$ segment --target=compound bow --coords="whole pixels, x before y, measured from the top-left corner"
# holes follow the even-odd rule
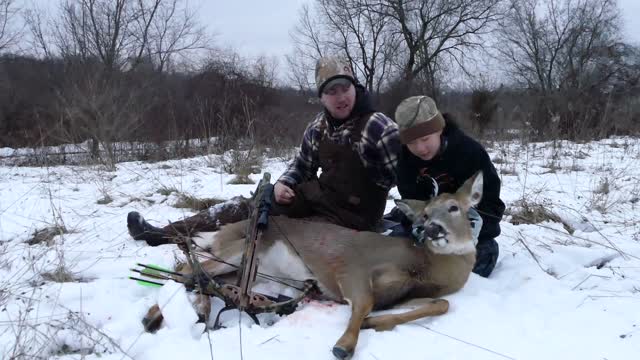
[[[248,226],[244,252],[238,271],[236,284],[221,284],[203,270],[197,256],[194,251],[194,246],[189,236],[173,240],[183,250],[190,265],[193,270],[193,274],[184,274],[149,265],[139,264],[144,270],[132,270],[152,279],[166,280],[171,279],[184,284],[186,289],[210,296],[216,297],[224,301],[225,305],[217,314],[214,324],[214,329],[219,328],[220,315],[227,310],[235,309],[248,314],[259,325],[257,314],[266,313],[275,313],[279,315],[287,315],[294,312],[299,302],[309,295],[317,291],[316,281],[312,280],[305,280],[298,296],[291,298],[282,295],[275,297],[254,292],[252,288],[257,276],[271,278],[258,272],[259,261],[257,251],[260,245],[263,232],[268,228],[273,186],[270,182],[271,174],[266,172],[259,183],[253,196],[254,205]],[[131,279],[150,284],[161,285],[162,283],[150,280],[131,277]]]

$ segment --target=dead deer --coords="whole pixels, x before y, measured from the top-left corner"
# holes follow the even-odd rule
[[[362,232],[323,222],[272,216],[268,230],[264,233],[259,251],[261,273],[283,277],[316,280],[324,297],[338,302],[351,304],[352,312],[347,328],[333,348],[333,354],[341,360],[353,355],[358,339],[360,329],[389,330],[400,324],[428,316],[441,315],[448,311],[449,301],[439,298],[461,289],[466,282],[474,266],[476,253],[467,213],[469,208],[479,203],[482,195],[483,183],[482,173],[478,172],[454,194],[442,194],[428,202],[413,200],[396,200],[397,206],[413,221],[416,239],[391,237],[373,232]],[[226,225],[213,235],[212,254],[232,264],[240,264],[247,225],[245,221]],[[212,276],[219,276],[235,271],[235,267],[213,260],[202,262],[204,270]],[[404,313],[369,317],[371,311],[397,306],[402,303],[420,306]],[[145,317],[159,317],[157,304]],[[210,304],[206,304],[201,310],[210,311]],[[190,268],[182,268],[182,273],[190,273]]]

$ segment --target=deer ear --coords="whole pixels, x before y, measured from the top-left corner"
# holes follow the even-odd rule
[[[410,199],[400,199],[402,200],[395,199],[395,203],[399,210],[403,212],[412,222],[415,222],[419,215],[424,209],[426,205],[425,201]]]
[[[483,175],[482,171],[478,171],[476,174],[467,180],[465,182],[458,192],[462,192],[463,196],[468,200],[471,206],[476,206],[481,201],[483,193]]]

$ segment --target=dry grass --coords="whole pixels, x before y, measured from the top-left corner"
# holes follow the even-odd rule
[[[541,270],[550,275],[557,278],[558,276],[555,272],[547,267],[542,265],[540,261],[538,256],[533,252],[522,234],[518,232],[518,239],[537,264]]]
[[[111,194],[111,190],[113,185],[112,182],[116,175],[109,174],[105,174],[100,170],[98,170],[99,178],[96,182],[96,186],[101,196],[96,202],[96,203],[100,205],[105,205],[110,203],[114,201],[113,197]]]
[[[569,171],[576,172],[581,172],[585,171],[585,168],[578,164],[574,163],[569,167]]]
[[[33,234],[30,239],[26,241],[27,244],[32,245],[40,244],[44,243],[45,245],[50,246],[54,244],[53,240],[56,236],[71,233],[64,225],[54,226],[50,226],[40,229],[35,230]]]
[[[554,160],[552,160],[547,163],[541,166],[543,167],[549,169],[543,173],[545,174],[550,173],[555,173],[562,169],[562,167]]]
[[[62,356],[67,355],[80,355],[82,359],[83,358],[88,355],[94,354],[96,349],[90,348],[76,349],[71,346],[66,344],[62,344],[55,352],[54,350],[52,355]]]
[[[577,159],[581,159],[582,160],[587,158],[590,156],[589,153],[581,150],[578,151],[568,155],[569,158]]]
[[[223,171],[230,174],[234,174],[238,177],[245,178],[252,174],[259,174],[263,165],[263,160],[262,156],[258,155],[251,151],[230,151],[228,155],[221,158],[221,163],[220,165]]]
[[[614,184],[610,181],[609,177],[605,177],[603,176],[593,189],[590,200],[590,207],[595,210],[603,214],[608,212],[613,207],[619,203],[619,199],[614,199],[611,195],[611,191],[614,186]]]
[[[60,283],[77,282],[85,282],[79,277],[78,277],[65,267],[63,266],[58,266],[54,271],[46,272],[41,274],[42,280]]]
[[[172,206],[176,208],[180,208],[191,209],[195,211],[200,211],[205,210],[217,204],[224,202],[225,200],[220,199],[216,198],[204,198],[200,199],[192,195],[181,193],[177,201]]]
[[[98,199],[96,203],[100,205],[105,205],[110,203],[113,202],[113,198],[108,194],[102,197],[103,198]]]
[[[492,159],[492,162],[495,164],[505,164],[506,162],[502,157],[498,155]]]
[[[163,186],[156,191],[156,192],[164,196],[168,196],[173,193],[177,193],[179,192],[177,188],[173,187]]]
[[[243,184],[255,184],[255,181],[251,179],[248,175],[237,175],[229,181],[228,180],[228,184],[234,185]]]
[[[521,200],[515,203],[517,209],[509,208],[505,211],[505,215],[510,215],[511,217],[510,222],[515,225],[526,224],[537,224],[548,221],[553,222],[561,223],[567,232],[573,234],[575,230],[571,225],[561,219],[558,215],[547,209],[544,205],[540,204],[531,203]]]
[[[71,333],[73,341],[69,342],[62,339],[57,339],[54,343],[48,342],[45,355],[52,355],[66,358],[83,359],[90,355],[100,358],[103,354],[108,353],[119,352],[123,354],[121,358],[133,359],[129,354],[116,343],[116,341],[87,321],[83,313],[79,312],[71,311],[67,309],[68,313],[66,317],[59,320],[54,320],[47,324],[46,333],[42,334],[51,338],[55,338],[54,333],[63,330]]]
[[[609,180],[607,177],[604,177],[598,185],[594,190],[594,194],[599,194],[606,195],[610,193],[611,188]]]
[[[517,176],[518,174],[517,170],[513,167],[500,167],[499,170],[500,174],[505,175]]]
[[[145,198],[139,197],[130,197],[128,203],[126,202],[123,203],[119,206],[122,207],[129,205],[129,203],[136,202],[143,202],[147,204],[145,205],[151,205],[155,204],[156,201],[152,199]]]
[[[288,162],[292,161],[298,153],[298,149],[288,146],[283,146],[279,147],[275,147],[269,148],[265,150],[266,156],[275,159],[280,162]]]
[[[0,269],[9,270],[11,269],[12,263],[12,262],[7,254],[8,252],[7,247],[8,249],[8,243],[10,242],[6,241],[8,242],[0,242]],[[2,304],[2,300],[3,296],[2,292],[2,288],[0,288],[0,307]]]

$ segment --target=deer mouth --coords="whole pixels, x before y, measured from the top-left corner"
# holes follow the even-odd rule
[[[412,234],[414,239],[414,243],[419,246],[423,246],[428,239],[434,247],[445,247],[449,242],[446,237],[448,233],[441,225],[433,223],[426,226],[423,225],[419,226],[414,226]]]
[[[446,246],[449,242],[446,237],[448,233],[442,226],[436,223],[432,223],[425,227],[424,234],[425,238],[431,241],[432,245],[438,247],[442,247]]]
[[[444,236],[433,239],[430,239],[431,242],[433,246],[438,247],[444,247],[448,245],[449,242]]]

